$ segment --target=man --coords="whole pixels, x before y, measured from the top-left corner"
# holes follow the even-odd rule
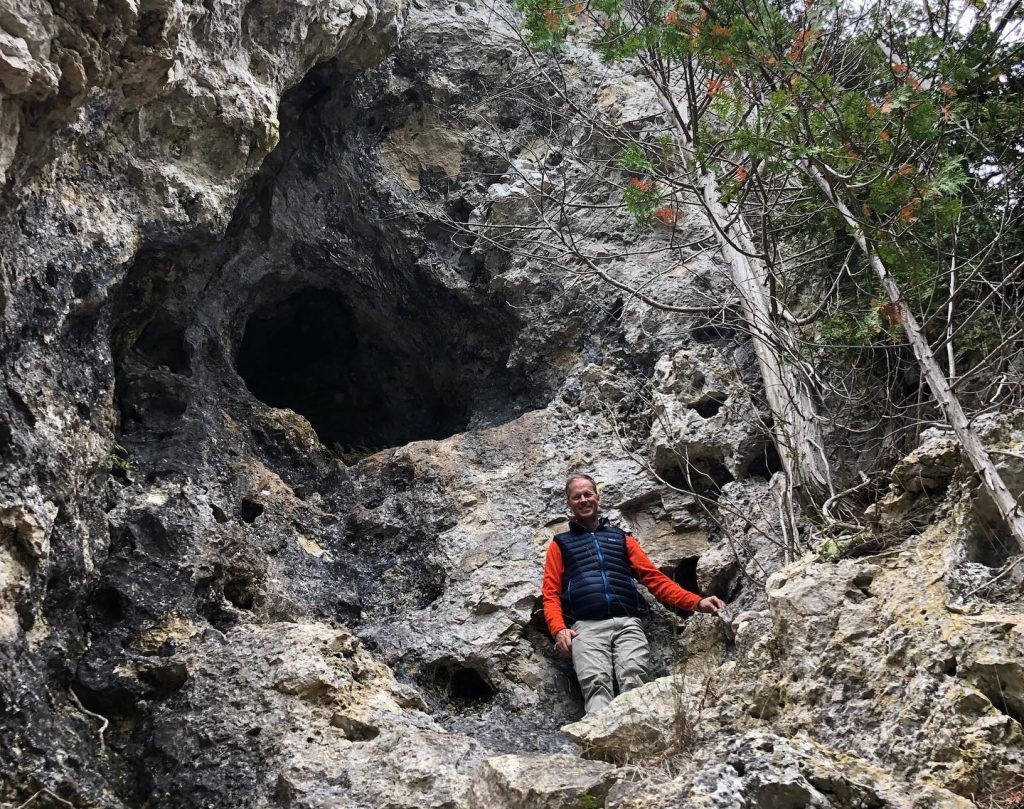
[[[648,643],[639,618],[643,602],[634,582],[639,579],[660,602],[682,609],[717,614],[726,604],[714,596],[703,598],[680,587],[655,567],[635,539],[599,516],[600,496],[591,476],[577,473],[568,479],[565,489],[568,507],[573,516],[568,531],[556,535],[548,547],[542,590],[545,618],[559,654],[571,657],[582,689],[587,714],[600,709],[613,700],[613,676],[621,693],[646,682],[649,656]]]

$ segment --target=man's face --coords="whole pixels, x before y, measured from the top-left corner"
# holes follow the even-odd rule
[[[572,480],[568,487],[567,498],[568,506],[572,514],[578,521],[587,522],[595,518],[598,512],[600,501],[600,497],[590,482],[585,479]]]

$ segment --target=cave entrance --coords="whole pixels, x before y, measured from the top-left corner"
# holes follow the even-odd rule
[[[429,295],[419,295],[417,308],[375,304],[371,296],[351,296],[332,290],[308,287],[257,308],[248,316],[237,357],[237,370],[251,392],[267,405],[294,410],[310,421],[322,442],[339,450],[359,454],[423,439],[440,439],[467,429],[484,392],[508,387],[504,376],[509,343],[502,330],[488,329],[484,323],[462,322],[451,301],[431,300]]]

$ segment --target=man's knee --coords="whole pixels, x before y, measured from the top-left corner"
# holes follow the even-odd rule
[[[615,650],[615,669],[620,691],[625,691],[637,687],[649,679],[649,646],[646,636],[638,619],[627,619],[626,625],[617,639]]]

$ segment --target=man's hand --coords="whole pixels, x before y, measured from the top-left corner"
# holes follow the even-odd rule
[[[577,634],[573,629],[564,628],[557,633],[555,640],[556,651],[560,656],[567,657],[571,656],[572,639]]]
[[[717,615],[720,610],[725,609],[726,605],[721,599],[715,596],[710,596],[705,598],[704,598],[699,602],[698,611],[714,615]]]

